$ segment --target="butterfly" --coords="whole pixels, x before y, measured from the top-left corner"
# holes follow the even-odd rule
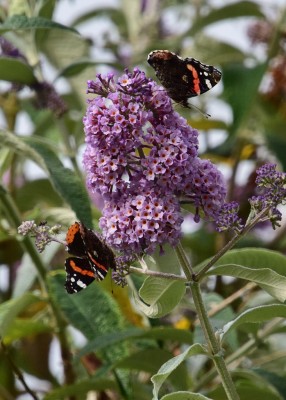
[[[67,293],[75,293],[80,291],[88,286],[95,280],[104,280],[109,268],[116,270],[115,256],[113,252],[97,235],[93,230],[87,228],[83,223],[76,222],[69,227],[66,235],[67,251],[74,256],[68,257],[65,262],[66,278],[65,286]]]
[[[202,94],[213,88],[221,79],[222,74],[219,70],[212,66],[204,64],[193,58],[187,58],[183,59],[173,52],[166,50],[156,50],[149,53],[147,60],[154,70],[156,75],[166,90],[170,98],[186,107],[189,107],[189,99]]]

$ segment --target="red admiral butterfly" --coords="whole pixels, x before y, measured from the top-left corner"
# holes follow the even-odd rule
[[[65,288],[68,293],[75,293],[80,291],[85,288],[95,280],[104,280],[109,268],[116,270],[115,256],[111,249],[90,229],[86,228],[83,223],[76,222],[69,227],[66,235],[67,251],[75,256],[67,258],[65,262],[66,278]]]
[[[174,53],[167,50],[156,50],[149,53],[147,60],[150,65],[154,68],[156,75],[172,99],[176,102],[181,104],[186,107],[190,107],[188,103],[189,98],[197,96],[206,92],[216,85],[221,80],[221,72],[212,66],[206,65],[193,58],[187,58],[183,59]]]

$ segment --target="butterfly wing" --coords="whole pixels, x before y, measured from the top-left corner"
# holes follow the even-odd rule
[[[82,224],[81,226],[84,233],[83,234],[85,244],[87,251],[88,256],[94,268],[99,280],[103,280],[107,273],[109,268],[116,270],[116,266],[115,257],[113,251],[97,236],[95,232],[87,228]]]
[[[84,258],[76,257],[68,257],[65,262],[66,278],[65,287],[67,292],[71,294],[76,293],[84,289],[93,282],[96,278],[95,272],[89,260]]]
[[[85,257],[86,255],[86,245],[85,245],[83,237],[81,228],[81,224],[77,222],[73,223],[68,229],[66,236],[66,240],[67,246],[66,250],[71,254],[80,257]]]

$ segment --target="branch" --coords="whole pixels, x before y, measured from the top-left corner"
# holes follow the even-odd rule
[[[4,344],[2,340],[1,342],[1,346],[3,350],[3,352],[7,359],[14,373],[20,382],[21,382],[25,389],[27,393],[29,393],[34,400],[39,400],[38,396],[35,393],[28,385],[22,373],[10,356],[8,348]]]
[[[132,272],[137,273],[142,275],[153,276],[165,279],[169,279],[186,281],[188,280],[183,276],[178,275],[169,273],[165,273],[156,271],[153,271],[148,269],[144,270],[140,268],[133,267],[129,267],[129,271]]]

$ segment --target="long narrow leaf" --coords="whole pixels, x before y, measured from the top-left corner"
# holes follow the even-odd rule
[[[224,340],[227,334],[228,334],[235,328],[245,323],[261,323],[272,319],[276,317],[286,318],[286,305],[278,304],[273,304],[271,305],[266,305],[253,308],[246,311],[233,320],[224,325],[221,335],[221,340]]]
[[[78,352],[77,357],[81,357],[86,354],[95,351],[102,349],[123,341],[128,340],[144,339],[167,340],[172,340],[177,342],[182,343],[192,344],[193,340],[193,336],[191,332],[180,329],[171,328],[167,327],[162,327],[158,328],[144,329],[132,328],[122,332],[118,332],[102,336],[95,339],[91,341]]]
[[[42,157],[30,146],[26,143],[19,137],[12,133],[7,130],[0,130],[0,141],[2,146],[5,146],[16,152],[21,155],[32,160],[33,161],[41,168],[46,172],[48,172],[48,170]]]
[[[67,321],[81,332],[88,340],[92,340],[105,334],[115,332],[119,333],[125,329],[125,321],[112,295],[103,289],[101,284],[95,282],[87,288],[76,294],[71,295],[66,293],[64,286],[64,275],[58,272],[53,272],[48,277],[48,282],[51,297],[54,302],[60,309],[63,313]],[[129,350],[125,343],[120,343],[115,346],[111,346],[107,349],[102,350],[100,354],[104,359],[107,364],[112,365],[116,362],[129,354]],[[120,377],[121,383],[125,388],[128,383],[128,375],[123,371],[119,371],[118,376]]]
[[[3,337],[9,332],[10,327],[13,323],[14,319],[25,309],[31,305],[39,301],[39,298],[30,293],[26,293],[22,296],[5,302],[0,305],[0,336]]]
[[[223,275],[230,276],[251,281],[256,283],[267,292],[276,299],[282,302],[286,301],[286,278],[283,276],[268,268],[258,269],[247,268],[241,265],[227,264],[229,265],[223,265],[216,267],[209,271],[207,275]]]
[[[5,57],[1,57],[0,62],[0,80],[3,80],[15,83],[30,85],[34,84],[38,81],[34,75],[33,69],[26,63],[19,59]]]
[[[190,30],[188,33],[189,35],[193,35],[197,32],[202,30],[202,28],[216,22],[227,19],[240,17],[247,16],[264,17],[262,12],[260,6],[252,1],[241,1],[239,2],[235,2],[230,4],[226,4],[224,7],[220,7],[216,9],[213,9],[210,13],[203,17],[201,17],[194,21]]]
[[[210,398],[197,393],[188,392],[184,391],[179,391],[181,392],[176,392],[169,394],[166,395],[161,398],[161,400],[211,400]]]
[[[74,32],[78,32],[73,28],[69,27],[53,21],[42,17],[28,17],[24,15],[14,15],[6,19],[4,23],[0,24],[0,32],[20,30],[41,29],[53,29],[57,28],[58,29],[69,30]]]
[[[49,144],[36,138],[20,138],[8,131],[2,130],[4,131],[0,131],[0,138],[1,144],[3,144],[19,154],[34,161],[38,165],[47,173],[50,175],[51,181],[57,191],[66,202],[70,206],[77,216],[77,218],[88,226],[91,226],[92,219],[90,201],[86,190],[82,182],[76,174],[71,169],[65,168]]]
[[[202,345],[198,344],[194,344],[181,354],[169,360],[164,364],[162,365],[157,374],[152,377],[151,380],[154,386],[153,389],[153,400],[158,400],[158,394],[161,387],[164,382],[173,371],[183,362],[188,358],[192,356],[199,355],[204,355],[209,356],[209,355]]]
[[[55,153],[50,148],[47,144],[36,139],[26,137],[25,142],[29,144],[43,159],[51,177],[51,181],[57,191],[61,196],[71,207],[77,216],[79,220],[91,227],[91,219],[92,221],[90,202],[87,192],[82,182],[76,174],[72,170],[65,167],[63,165]]]

